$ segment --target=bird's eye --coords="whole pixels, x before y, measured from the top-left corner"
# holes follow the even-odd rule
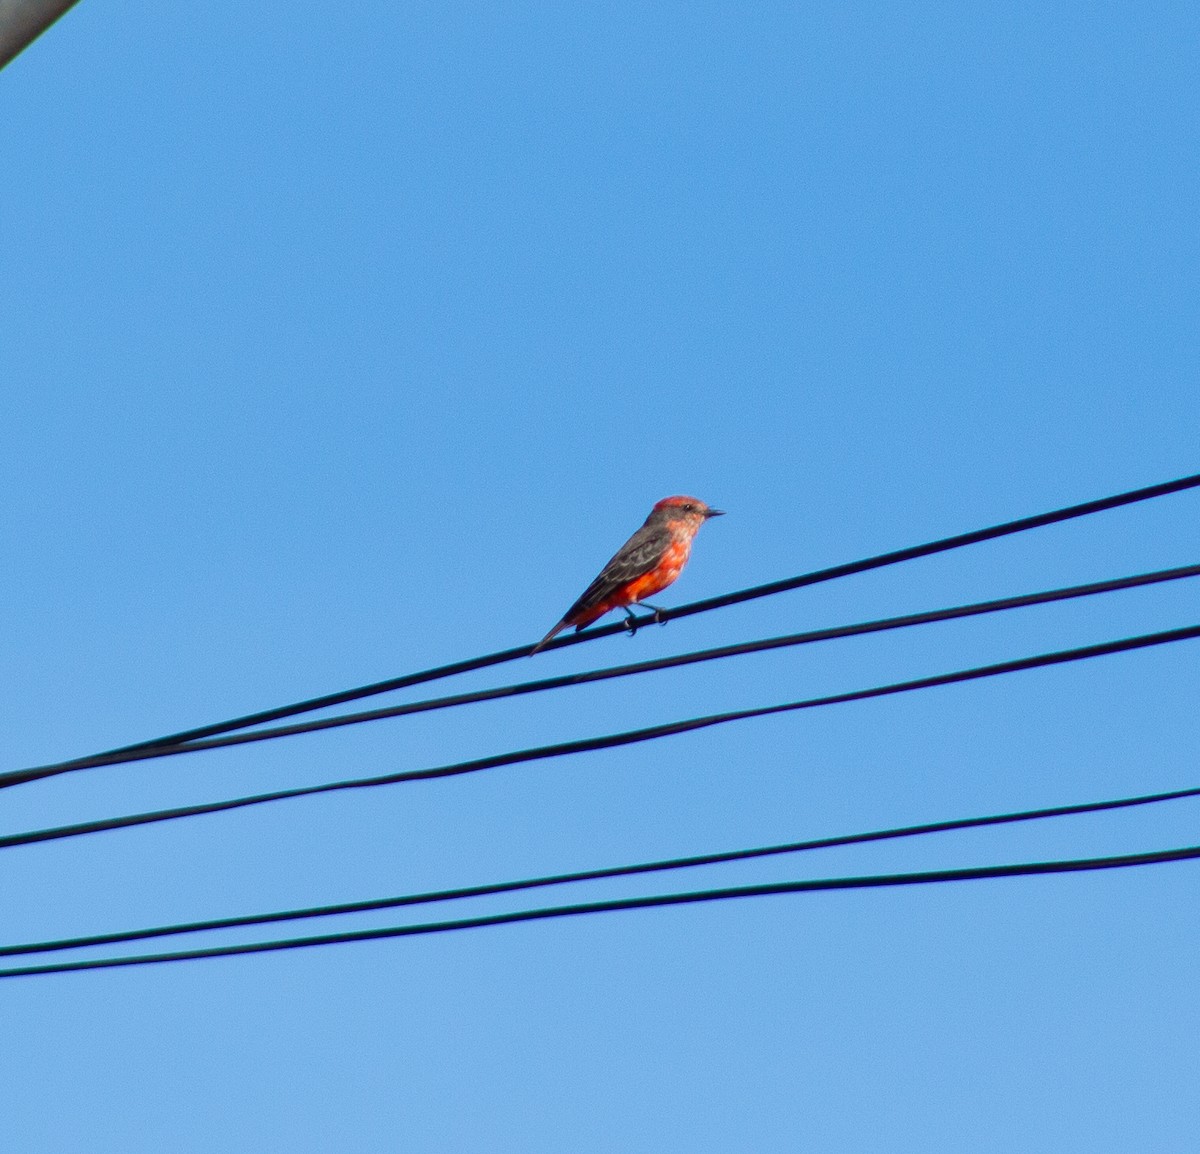
[[[689,503],[684,505],[684,511],[691,513],[696,511],[696,505]]]

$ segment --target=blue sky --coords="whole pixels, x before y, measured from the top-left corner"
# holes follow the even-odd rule
[[[102,4],[86,0],[0,74],[0,306],[3,769],[70,756],[540,638],[660,496],[690,492],[729,512],[703,530],[670,605],[1197,471],[1197,13],[1193,5],[446,5]],[[8,1145],[23,1151],[1102,1150],[1184,1148],[1197,1131],[1194,864],[1116,873],[764,899],[245,958],[0,982],[0,1096]],[[3,851],[0,943],[315,904],[1194,785],[1196,642],[926,693],[750,722],[627,749]],[[1184,584],[796,650],[234,750],[71,775],[0,795],[0,833],[435,763],[725,709],[793,699],[1194,623],[1195,587]],[[1197,495],[1184,495],[555,653],[455,683],[473,686],[1196,562]],[[1198,803],[570,889],[549,902],[767,880],[1119,853],[1197,843]],[[320,928],[408,921],[394,912]],[[513,897],[454,912],[517,908]]]

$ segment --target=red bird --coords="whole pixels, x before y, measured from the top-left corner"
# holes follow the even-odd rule
[[[621,548],[563,617],[531,651],[531,655],[541,649],[561,631],[572,625],[577,632],[615,608],[623,608],[632,629],[637,617],[627,608],[664,589],[677,579],[688,560],[694,535],[708,518],[723,515],[722,511],[711,508],[698,499],[686,496],[672,496],[659,501],[654,507],[644,524]]]

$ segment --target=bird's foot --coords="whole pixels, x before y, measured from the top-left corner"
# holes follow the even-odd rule
[[[653,611],[652,621],[661,626],[666,624],[667,620],[664,615],[666,611],[662,608],[645,603],[641,603],[643,607]]]
[[[636,615],[628,608],[623,608],[626,615],[624,625],[631,637],[635,634],[639,627],[649,622],[665,625],[668,621],[664,616],[664,609],[640,602],[639,606],[653,611],[650,615],[640,617]]]

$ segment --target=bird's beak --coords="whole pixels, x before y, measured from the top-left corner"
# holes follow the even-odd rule
[[[707,508],[705,515],[706,519],[708,518],[720,516],[724,515],[724,511],[711,508]]]

